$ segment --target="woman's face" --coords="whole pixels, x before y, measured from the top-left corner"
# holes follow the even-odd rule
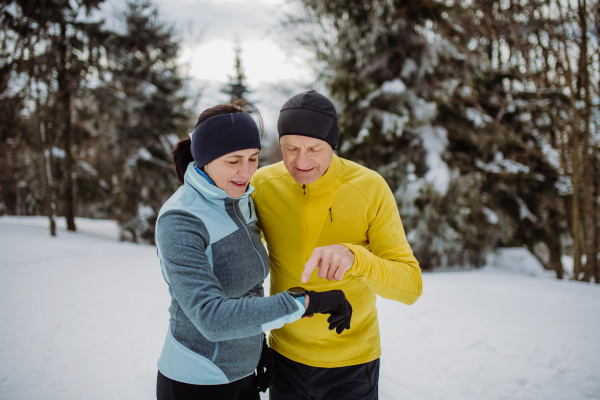
[[[239,198],[244,194],[251,177],[257,171],[259,149],[247,149],[230,153],[216,159],[204,166],[204,170],[219,188],[225,190],[228,196],[234,198]]]

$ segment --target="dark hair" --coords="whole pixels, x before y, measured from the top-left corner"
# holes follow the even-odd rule
[[[199,117],[194,129],[202,123],[212,117],[220,115],[224,115],[232,113],[247,113],[252,112],[257,114],[259,125],[259,131],[262,137],[264,128],[262,118],[257,108],[249,102],[243,99],[233,99],[230,103],[218,105],[203,111]],[[182,185],[184,182],[184,175],[190,162],[194,161],[191,151],[191,139],[188,137],[178,142],[171,153],[173,160],[173,167],[175,168],[178,180]]]

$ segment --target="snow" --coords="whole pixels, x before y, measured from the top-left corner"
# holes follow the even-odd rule
[[[88,235],[98,237],[114,240],[119,240],[120,236],[120,229],[117,221],[111,220],[102,220],[76,217],[75,224],[78,232]],[[0,226],[4,227],[12,225],[45,228],[45,232],[49,232],[49,218],[42,216],[2,216],[0,219]],[[66,219],[63,217],[56,217],[57,234],[60,238],[62,231],[67,231],[66,226]]]
[[[479,128],[484,126],[488,123],[492,121],[492,118],[488,115],[484,114],[480,111],[474,108],[466,108],[466,115],[467,119],[473,123],[474,127]]]
[[[489,163],[484,163],[480,160],[476,160],[475,163],[477,167],[488,172],[499,174],[504,173],[509,174],[530,173],[530,168],[525,165],[509,159],[502,159]]]
[[[405,125],[409,120],[409,116],[406,115],[402,116],[397,115],[397,114],[384,111],[379,111],[375,114],[380,118],[382,124],[381,128],[381,132],[385,135],[388,140],[393,140],[394,138],[401,137],[403,133]]]
[[[531,132],[536,139],[536,140],[548,164],[552,166],[559,174],[564,174],[564,171],[561,165],[560,160],[560,156],[559,151],[555,148],[535,129]]]
[[[368,94],[363,101],[361,101],[359,105],[364,108],[369,106],[371,100],[380,96],[383,94],[392,95],[397,95],[402,93],[406,90],[406,86],[403,81],[398,78],[391,81],[387,81],[382,84],[382,86]]]
[[[387,81],[381,86],[381,90],[383,93],[394,94],[399,94],[403,93],[406,89],[406,86],[403,81],[397,78],[391,81]]]
[[[437,115],[437,106],[435,102],[428,102],[422,98],[416,96],[412,92],[413,96],[410,100],[411,106],[411,110],[414,120],[414,122],[418,123],[427,124],[434,119]]]
[[[411,307],[378,298],[378,310],[382,340],[380,395],[381,400],[537,399],[568,400],[600,398],[600,344],[597,339],[600,323],[600,286],[552,279],[543,274],[523,249],[507,249],[489,261],[491,265],[480,270],[424,274],[424,295]],[[59,232],[58,238],[50,238],[40,219],[1,217],[0,222],[0,313],[3,328],[0,335],[0,399],[155,399],[156,364],[168,325],[169,295],[158,264],[155,247],[114,241],[83,233]],[[87,225],[103,226],[90,230],[97,233],[115,223],[89,220]],[[82,228],[86,225],[82,219],[77,221]]]
[[[528,219],[534,223],[538,221],[537,217],[530,211],[527,205],[524,200],[520,197],[519,196],[515,196],[515,198],[519,206],[519,216],[521,220],[526,219]]]
[[[597,339],[597,330],[600,326],[600,288],[585,284],[522,276],[490,268],[479,271],[425,274],[424,279],[424,296],[412,307],[404,307],[387,300],[378,300],[379,318],[381,324],[383,355],[381,361],[381,398],[386,400],[407,399],[465,399],[508,400],[543,399],[562,400],[595,399],[600,398],[600,345]]]
[[[53,157],[58,158],[64,158],[66,154],[64,150],[56,147],[52,147],[52,153]],[[47,158],[49,154],[49,152],[48,150],[44,150],[44,153]]]
[[[488,260],[488,268],[490,267],[496,270],[500,271],[516,273],[536,277],[552,277],[555,275],[554,271],[545,270],[539,260],[530,252],[524,248],[501,248],[497,254],[491,256]]]
[[[561,175],[554,185],[557,190],[558,190],[560,195],[562,196],[571,195],[573,191],[573,189],[572,180],[570,176]]]
[[[90,164],[83,160],[78,160],[77,163],[77,165],[83,169],[84,171],[93,176],[97,176],[98,174],[97,172]]]
[[[482,210],[488,220],[491,224],[495,225],[497,224],[499,219],[497,214],[492,210],[486,207],[483,207]]]
[[[146,160],[150,160],[153,158],[150,152],[145,148],[140,148],[137,154],[137,156],[141,159]]]
[[[344,142],[341,148],[342,151],[346,151],[350,148],[364,142],[365,139],[369,137],[371,128],[373,127],[373,119],[378,120],[381,124],[381,132],[389,141],[402,136],[406,123],[410,120],[408,115],[400,116],[397,114],[379,110],[373,108],[368,114],[364,121],[362,126],[356,138]]]
[[[153,159],[153,157],[151,153],[145,148],[141,148],[129,158],[125,164],[129,167],[135,166],[138,161],[138,160],[142,160],[149,161]]]
[[[433,184],[434,188],[444,197],[448,190],[450,179],[450,171],[448,166],[441,157],[448,144],[447,131],[445,128],[438,126],[434,127],[428,124],[418,129],[424,148],[427,151],[426,162],[429,169],[425,175],[425,179]]]
[[[0,338],[0,399],[148,399],[154,396],[153,380],[156,373],[156,363],[166,331],[168,320],[165,316],[170,301],[156,261],[156,248],[119,242],[78,233],[61,232],[57,238],[50,238],[47,229],[8,222],[0,217],[0,318],[2,325]]]
[[[401,72],[401,76],[404,78],[409,78],[412,73],[418,70],[418,67],[416,62],[410,58],[407,58],[404,64]]]

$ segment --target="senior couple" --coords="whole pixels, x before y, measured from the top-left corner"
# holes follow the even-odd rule
[[[261,131],[246,109],[253,106],[242,100],[206,109],[200,116],[191,137],[179,142],[172,153],[181,187],[161,208],[156,225],[156,242],[162,271],[171,295],[170,325],[158,363],[157,396],[159,400],[203,399],[256,400],[269,387],[270,400],[378,399],[379,360],[381,353],[375,295],[412,305],[423,291],[420,268],[407,241],[393,195],[383,178],[375,172],[334,154],[339,138],[338,118],[332,102],[318,92],[310,91],[295,95],[282,106],[277,127],[284,161],[257,170]],[[264,297],[263,282],[270,272],[270,297]],[[263,246],[261,231],[268,250]]]

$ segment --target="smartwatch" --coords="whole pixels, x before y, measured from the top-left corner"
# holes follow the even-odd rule
[[[287,291],[292,297],[297,298],[302,297],[306,295],[306,291],[304,288],[300,287],[294,287],[287,290]]]
[[[294,299],[304,297],[307,293],[305,289],[301,287],[294,287],[287,290],[288,295],[289,293]],[[313,316],[313,314],[309,315],[304,314],[302,317],[309,317],[309,318]]]

